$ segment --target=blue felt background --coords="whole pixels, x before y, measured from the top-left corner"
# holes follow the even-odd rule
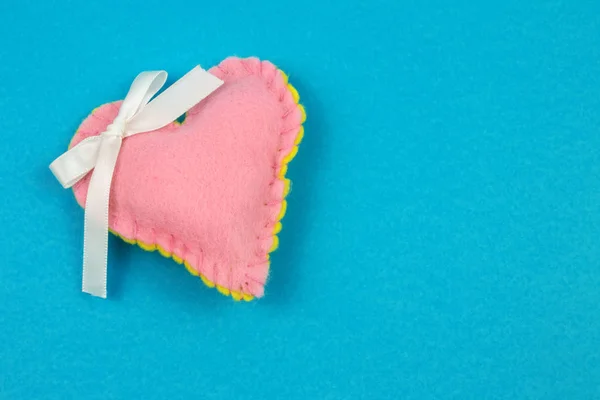
[[[596,399],[600,398],[600,5],[599,1],[316,1],[286,2],[121,1],[3,0],[0,4],[0,227],[0,399],[10,399]],[[294,184],[265,299],[248,304],[236,303],[207,288],[173,262],[110,238],[110,297],[106,302],[80,293],[83,212],[54,179],[46,166],[62,152],[81,120],[98,104],[123,97],[133,77],[142,70],[167,69],[172,82],[197,63],[208,67],[231,54],[267,58],[289,73],[308,112],[305,140],[288,173]]]

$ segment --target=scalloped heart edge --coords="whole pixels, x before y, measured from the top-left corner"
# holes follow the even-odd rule
[[[291,181],[285,177],[288,167],[288,165],[297,154],[299,145],[304,137],[304,129],[303,124],[306,119],[306,113],[304,108],[300,103],[300,97],[298,92],[293,85],[289,83],[288,75],[280,69],[277,69],[281,76],[287,89],[291,95],[296,106],[299,110],[301,114],[301,120],[294,141],[293,145],[276,166],[275,180],[279,180],[283,182],[283,191],[280,210],[274,222],[274,226],[270,237],[265,239],[271,239],[271,245],[266,254],[267,272],[270,267],[270,253],[274,252],[278,247],[279,241],[277,234],[282,230],[282,221],[287,209],[287,202],[285,199],[290,191]],[[136,245],[146,251],[152,252],[157,250],[164,257],[173,259],[176,263],[184,266],[190,274],[200,278],[204,285],[210,288],[216,288],[218,292],[226,296],[230,296],[236,301],[251,301],[257,297],[263,297],[242,291],[232,290],[216,283],[212,281],[194,267],[185,259],[165,249],[156,243],[147,243],[134,238],[129,238],[111,229],[110,232],[129,244]],[[231,62],[231,58],[227,58],[214,68],[222,69],[225,62]],[[255,58],[241,59],[243,58],[236,58],[243,66],[245,60],[256,60]],[[175,121],[174,125],[186,124],[187,112],[183,122]],[[92,110],[92,115],[99,108]]]

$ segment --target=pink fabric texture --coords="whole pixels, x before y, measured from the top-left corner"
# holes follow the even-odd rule
[[[110,229],[129,239],[157,245],[187,262],[194,269],[211,281],[230,290],[262,297],[269,268],[269,252],[274,242],[274,229],[284,203],[284,180],[279,174],[286,156],[292,152],[304,116],[287,85],[287,78],[272,63],[254,58],[242,59],[230,57],[209,71],[224,81],[224,85],[188,112],[182,124],[173,123],[159,130],[133,136],[124,140],[115,171],[111,190],[109,223]],[[117,115],[120,101],[100,106],[83,122],[72,140],[72,146],[87,137],[100,134]],[[84,207],[91,173],[73,187],[77,202]]]

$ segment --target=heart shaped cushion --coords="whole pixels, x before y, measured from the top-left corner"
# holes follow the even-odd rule
[[[158,130],[124,139],[114,173],[109,202],[109,229],[129,243],[136,243],[146,250],[158,250],[161,254],[184,264],[192,274],[200,276],[204,283],[237,300],[262,297],[269,269],[269,253],[278,246],[277,236],[286,207],[285,198],[289,190],[289,181],[285,179],[286,165],[295,155],[303,133],[304,110],[295,89],[287,83],[286,75],[269,62],[251,58],[243,59],[230,57],[208,71],[225,82],[217,91],[188,111],[183,123],[175,122]],[[99,135],[116,117],[121,102],[104,104],[92,112],[80,126],[72,141],[71,146],[90,136]],[[91,173],[72,187],[78,203],[84,207]]]

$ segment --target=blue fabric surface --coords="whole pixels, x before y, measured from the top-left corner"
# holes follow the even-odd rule
[[[0,399],[24,399],[599,399],[600,393],[600,3],[596,1],[457,1],[308,1],[296,2],[104,1],[25,0],[0,2],[0,181],[1,195],[0,340]],[[62,190],[46,166],[62,152],[81,120],[97,105],[123,97],[137,72],[152,69],[167,69],[171,83],[196,64],[210,67],[229,55],[256,56],[271,60],[290,75],[308,112],[305,140],[288,173],[294,184],[264,300],[238,304],[208,288],[172,261],[110,238],[109,300],[103,301],[80,293],[83,214],[68,191]]]

